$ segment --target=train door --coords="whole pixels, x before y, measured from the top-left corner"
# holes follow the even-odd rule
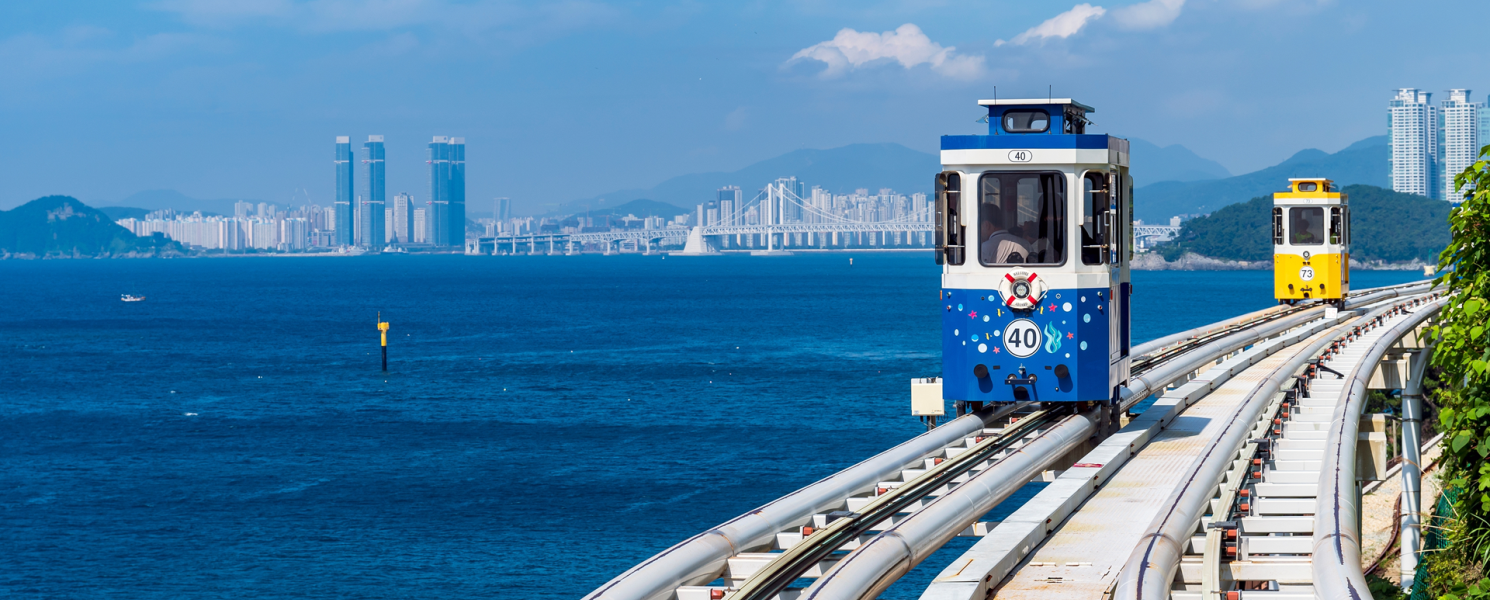
[[[1124,216],[1125,197],[1122,176],[1118,171],[1108,173],[1109,205],[1107,213],[1109,221],[1109,245],[1107,305],[1109,318],[1109,364],[1117,364],[1128,353],[1122,342],[1124,335],[1122,319],[1122,292],[1126,291],[1122,283],[1122,258],[1126,250],[1123,243],[1126,226]]]
[[[1123,183],[1120,187],[1121,195],[1119,206],[1120,240],[1123,247],[1119,257],[1120,294],[1116,298],[1119,308],[1113,313],[1119,317],[1121,356],[1126,358],[1130,355],[1131,338],[1130,299],[1132,290],[1129,267],[1133,254],[1134,228],[1132,211],[1133,207],[1133,181],[1126,171],[1121,171]],[[1129,375],[1124,365],[1122,379],[1126,380]]]

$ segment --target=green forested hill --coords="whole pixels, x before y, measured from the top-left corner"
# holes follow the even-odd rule
[[[1278,165],[1238,176],[1208,181],[1144,183],[1135,193],[1135,213],[1138,218],[1153,222],[1166,222],[1172,215],[1219,212],[1221,208],[1282,188],[1289,177],[1312,177],[1325,172],[1340,185],[1355,184],[1390,186],[1389,149],[1387,137],[1383,135],[1362,140],[1334,154],[1329,154],[1316,149],[1303,150]],[[1135,181],[1140,176],[1134,171]]]
[[[1450,203],[1415,195],[1404,194],[1369,185],[1351,185],[1342,189],[1349,197],[1352,225],[1352,257],[1361,261],[1408,261],[1416,259],[1432,263],[1450,239],[1447,219]],[[1273,200],[1271,195],[1224,207],[1207,216],[1185,222],[1176,242],[1161,247],[1160,251],[1171,258],[1187,251],[1214,258],[1252,261],[1269,260],[1272,252],[1270,214]]]
[[[161,236],[139,237],[115,223],[106,215],[69,196],[49,196],[35,200],[9,211],[0,211],[0,255],[13,254],[44,256],[114,256],[134,254],[170,254],[183,252],[180,245]]]

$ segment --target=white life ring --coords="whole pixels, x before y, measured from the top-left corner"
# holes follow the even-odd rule
[[[1018,269],[1005,274],[1000,291],[1008,307],[1015,310],[1029,310],[1038,304],[1048,290],[1046,283],[1034,273],[1022,269]]]

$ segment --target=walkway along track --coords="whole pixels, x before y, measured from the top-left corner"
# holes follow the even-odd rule
[[[832,552],[853,549],[873,531],[884,529],[905,518],[901,514],[927,506],[962,482],[978,479],[984,489],[1015,489],[1043,469],[1068,451],[1075,431],[1083,441],[1097,428],[1097,415],[1069,416],[1052,426],[1033,420],[1017,431],[992,427],[1016,411],[1027,412],[1033,407],[1007,406],[964,416],[843,471],[678,544],[631,569],[590,594],[587,598],[645,599],[733,597],[754,574],[771,586],[755,585],[752,589],[771,589],[802,576],[812,577],[826,572],[838,559]],[[1324,310],[1318,308],[1276,307],[1208,328],[1210,335],[1189,334],[1191,339],[1166,342],[1165,381],[1144,370],[1150,381],[1137,380],[1141,395],[1131,398],[1130,405],[1148,394],[1148,388],[1161,389],[1211,361],[1303,323]],[[949,482],[933,486],[916,485],[868,509],[877,498],[916,481],[943,464],[978,446],[987,459],[959,461],[937,472]],[[977,497],[976,506],[987,505],[951,534],[982,535],[982,528],[971,521],[1007,496],[1008,492]],[[790,560],[778,558],[803,540],[832,526],[833,539],[816,540]],[[1360,292],[1360,296],[1404,293],[1404,285]],[[807,560],[835,542],[842,542],[819,561]],[[991,470],[1017,452],[1022,460]],[[798,590],[781,589],[781,596],[791,598]],[[1186,351],[1206,349],[1179,360]],[[722,584],[704,585],[722,578]]]
[[[1310,583],[1321,577],[1310,573],[1311,533],[1316,531],[1315,491],[1324,485],[1319,472],[1328,427],[1349,428],[1350,506],[1355,505],[1355,418],[1346,418],[1337,368],[1349,369],[1361,392],[1385,349],[1430,313],[1413,314],[1409,311],[1430,301],[1426,296],[1375,310],[1313,343],[1257,387],[1205,453],[1188,467],[1184,483],[1173,491],[1124,566],[1112,592],[1114,600],[1173,598],[1185,600],[1215,597],[1220,592],[1265,596],[1281,600],[1300,600],[1316,597]],[[1364,591],[1357,545],[1353,571]]]

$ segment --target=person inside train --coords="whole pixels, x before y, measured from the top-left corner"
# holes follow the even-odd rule
[[[1020,237],[1025,241],[1025,245],[1029,248],[1030,255],[1027,262],[1040,263],[1048,262],[1047,256],[1051,243],[1049,238],[1040,235],[1041,230],[1035,221],[1029,220],[1018,227]],[[1053,219],[1047,214],[1045,218],[1046,231],[1051,229],[1050,221]]]
[[[1296,245],[1317,245],[1322,243],[1323,209],[1313,207],[1291,208],[1292,234],[1290,243]]]
[[[1002,211],[994,210],[983,210],[980,231],[989,232],[980,247],[980,259],[985,264],[1019,264],[1025,262],[1030,253],[1030,248],[1021,237],[1003,227]]]

